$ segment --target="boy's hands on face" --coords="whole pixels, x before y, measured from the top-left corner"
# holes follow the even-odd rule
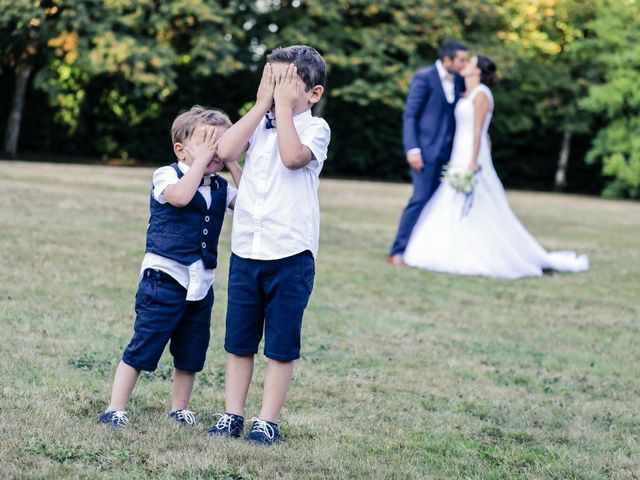
[[[258,89],[256,97],[256,106],[266,111],[267,111],[272,107],[274,96],[274,89],[276,84],[271,65],[267,63],[264,68],[261,80]]]
[[[299,97],[299,90],[300,86],[298,81],[297,68],[294,64],[290,64],[285,72],[284,72],[276,78],[274,96],[276,106],[287,108],[294,110]]]
[[[194,132],[191,143],[185,149],[188,155],[190,155],[192,159],[192,165],[204,166],[205,170],[213,160],[216,153],[219,141],[216,134],[216,128],[209,125],[202,125]]]

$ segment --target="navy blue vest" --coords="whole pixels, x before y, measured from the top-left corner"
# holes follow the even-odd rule
[[[205,200],[197,191],[190,203],[181,209],[168,203],[162,204],[155,200],[152,191],[150,202],[150,210],[151,214],[147,231],[146,252],[156,254],[174,260],[183,265],[189,266],[201,258],[206,269],[216,268],[217,262],[217,247],[226,209],[227,183],[222,177],[216,175],[211,177],[211,206],[207,208]],[[177,163],[170,165],[176,170],[179,180],[183,175]]]

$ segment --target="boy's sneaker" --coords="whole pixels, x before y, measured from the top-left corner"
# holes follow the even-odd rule
[[[232,438],[238,438],[241,436],[244,426],[244,417],[227,413],[223,414],[218,414],[220,417],[217,421],[207,432],[207,436],[224,436]]]
[[[126,411],[104,411],[100,416],[97,423],[102,424],[110,424],[114,428],[122,427],[126,426],[128,422],[127,413]]]
[[[271,445],[277,443],[279,440],[279,428],[277,424],[254,417],[251,419],[252,423],[249,433],[245,438],[246,442],[261,445]]]
[[[182,425],[194,426],[196,424],[196,420],[194,412],[184,409],[176,410],[171,411],[168,415],[170,418],[174,420],[178,423]]]

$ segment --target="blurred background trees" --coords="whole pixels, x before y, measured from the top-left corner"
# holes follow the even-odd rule
[[[3,148],[10,156],[41,155],[43,159],[71,161],[79,157],[114,158],[158,164],[172,161],[168,130],[175,113],[196,103],[223,108],[234,120],[253,98],[265,53],[277,46],[299,43],[314,45],[328,62],[327,93],[314,112],[325,117],[332,127],[332,143],[325,174],[396,181],[408,177],[400,136],[403,102],[413,73],[434,61],[439,44],[446,38],[458,38],[497,62],[502,80],[495,90],[496,112],[491,130],[495,164],[508,188],[552,189],[640,198],[640,7],[638,0],[254,0],[179,0],[168,2],[157,0],[0,0],[0,129],[3,133]]]

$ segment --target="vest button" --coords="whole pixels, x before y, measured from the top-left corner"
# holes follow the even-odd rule
[[[204,228],[206,229],[203,229],[203,234],[206,235],[208,234],[208,229]]]
[[[201,243],[202,248],[206,248],[206,243],[204,242]]]
[[[204,219],[205,222],[209,222],[210,221],[210,217],[209,216],[205,216]]]

